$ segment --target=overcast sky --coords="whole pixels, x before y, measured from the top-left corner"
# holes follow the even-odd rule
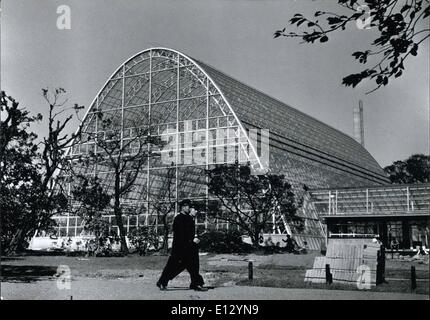
[[[89,1],[79,0],[2,0],[1,24],[1,88],[13,96],[32,112],[43,112],[47,110],[40,93],[42,87],[62,87],[67,90],[70,101],[88,106],[112,72],[129,57],[149,47],[160,46],[175,49],[205,62],[230,75],[352,136],[352,110],[361,98],[364,103],[365,139],[366,148],[382,166],[415,153],[429,154],[429,41],[420,47],[418,56],[407,61],[404,76],[370,95],[364,94],[373,87],[365,83],[354,90],[341,85],[342,76],[362,70],[351,55],[354,51],[365,50],[375,37],[374,31],[351,28],[332,37],[328,43],[314,45],[302,44],[296,39],[273,39],[273,31],[288,25],[288,19],[295,13],[311,14],[317,10],[335,10],[335,0],[281,0],[277,1],[237,0],[188,0],[143,0],[135,1],[93,0]],[[68,5],[71,9],[71,30],[57,30],[58,5]]]

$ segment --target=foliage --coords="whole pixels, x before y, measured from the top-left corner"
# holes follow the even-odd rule
[[[273,214],[284,217],[287,222],[296,222],[301,223],[302,219],[296,215],[298,208],[291,184],[288,183],[283,175],[252,175],[250,165],[241,165],[237,162],[233,164],[216,166],[214,169],[206,171],[209,177],[209,193],[215,197],[218,201],[210,201],[208,210],[210,215],[217,219],[229,222],[232,226],[237,226],[252,239],[254,246],[258,246],[260,232],[265,229],[272,220]]]
[[[2,253],[9,251],[10,246],[15,240],[17,233],[23,228],[28,229],[27,222],[34,223],[33,221],[36,217],[32,214],[32,207],[39,197],[35,192],[39,186],[42,178],[37,168],[33,163],[36,156],[37,146],[34,140],[38,137],[33,133],[29,132],[30,123],[40,120],[41,116],[31,117],[29,112],[19,107],[19,103],[1,91],[1,101],[0,110],[1,114],[0,131],[0,203],[1,218],[0,223],[1,245]]]
[[[211,230],[201,234],[200,238],[199,246],[200,250],[205,252],[216,253],[247,253],[252,252],[254,248],[250,245],[243,242],[240,231],[235,230]]]
[[[140,255],[146,255],[151,248],[156,250],[158,249],[159,239],[153,226],[142,226],[136,229],[135,229],[128,234],[128,239],[129,237],[130,242],[136,249]]]
[[[65,107],[67,100],[59,103],[59,98],[65,91],[61,89],[55,89],[51,95],[47,89],[43,89],[43,97],[49,104],[48,127],[48,136],[38,143],[36,134],[30,131],[30,124],[43,120],[42,115],[30,116],[29,112],[19,106],[18,102],[3,92],[1,93],[0,172],[0,186],[1,190],[0,207],[2,213],[1,217],[2,253],[12,254],[25,248],[27,240],[40,228],[46,229],[52,225],[51,215],[61,212],[67,208],[67,198],[61,187],[54,192],[55,181],[55,175],[65,163],[64,155],[75,135],[69,135],[64,133],[67,129],[67,124],[73,116],[71,115],[62,118],[71,108],[76,112],[82,108],[76,105],[70,108]]]
[[[95,238],[95,250],[97,250],[100,243],[109,235],[109,223],[102,218],[102,213],[108,206],[110,201],[110,197],[104,190],[99,178],[93,177],[88,178],[84,176],[75,177],[81,181],[72,191],[73,199],[78,202],[75,206],[75,213],[83,219],[84,225],[84,229],[94,234]]]
[[[392,183],[402,184],[423,183],[430,182],[430,156],[421,154],[414,154],[404,161],[396,161],[391,165],[385,167],[384,170],[389,176]]]
[[[43,172],[43,183],[51,192],[56,182],[60,182],[62,176],[57,174],[60,170],[64,171],[68,169],[69,162],[66,157],[66,154],[76,141],[81,134],[80,130],[71,134],[67,133],[71,129],[68,125],[75,115],[79,120],[79,113],[84,107],[77,104],[69,106],[67,104],[69,100],[61,97],[67,92],[62,88],[57,88],[51,91],[48,89],[42,89],[43,97],[46,102],[49,106],[49,110],[47,119],[48,133],[43,139],[41,143],[42,149],[40,153],[40,161]],[[61,188],[61,183],[56,184]]]
[[[369,49],[355,52],[352,55],[360,64],[371,64],[361,72],[344,77],[342,83],[346,86],[356,87],[363,79],[371,79],[376,83],[376,87],[371,92],[387,85],[390,78],[396,78],[401,77],[405,68],[404,63],[409,56],[416,56],[420,45],[430,36],[428,21],[430,14],[429,0],[338,0],[339,9],[337,13],[321,11],[316,11],[313,18],[308,18],[299,13],[295,14],[290,20],[290,24],[298,27],[305,27],[307,31],[295,32],[287,32],[285,28],[274,33],[274,38],[283,37],[297,37],[302,39],[304,43],[313,43],[318,40],[322,43],[329,41],[329,34],[339,31],[345,30],[348,25],[355,24],[360,28],[374,28],[378,33],[377,38],[372,41]],[[421,28],[418,27],[423,21],[425,26]]]

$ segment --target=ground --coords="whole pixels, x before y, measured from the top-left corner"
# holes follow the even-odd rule
[[[262,254],[239,255],[225,254],[213,254],[201,255],[201,272],[208,286],[215,287],[207,292],[200,293],[188,290],[189,277],[186,271],[169,283],[169,291],[161,292],[154,285],[168,257],[158,255],[146,256],[130,255],[126,257],[93,257],[39,256],[29,255],[6,258],[2,257],[2,271],[1,296],[5,299],[164,299],[376,299],[429,299],[429,266],[418,262],[387,258],[386,263],[386,274],[387,282],[368,291],[359,290],[354,286],[304,284],[305,270],[312,267],[314,258],[320,254],[315,252],[303,255],[283,254],[266,255]],[[417,271],[417,289],[411,295],[410,282],[410,265],[414,265]],[[253,280],[248,280],[248,263],[251,259],[253,263]],[[67,269],[72,274],[68,283]],[[67,270],[63,275],[59,275],[59,270]]]

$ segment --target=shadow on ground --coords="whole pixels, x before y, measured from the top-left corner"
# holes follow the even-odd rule
[[[6,282],[33,282],[41,280],[46,280],[46,277],[50,277],[54,276],[57,272],[57,266],[42,266],[20,265],[19,266],[13,265],[1,265],[1,281]]]
[[[4,257],[2,256],[0,260],[0,262],[10,261],[14,261],[25,260],[25,257]]]

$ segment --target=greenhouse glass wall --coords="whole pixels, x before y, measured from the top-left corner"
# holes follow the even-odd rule
[[[68,155],[73,163],[75,157],[102,152],[95,140],[108,140],[118,132],[124,145],[143,130],[165,142],[162,148],[150,147],[144,168],[140,170],[133,186],[121,199],[127,232],[141,225],[159,225],[153,209],[154,201],[173,201],[172,218],[178,209],[177,201],[186,198],[204,204],[209,198],[205,170],[219,164],[239,162],[251,164],[254,170],[276,174],[284,174],[300,195],[304,186],[311,188],[329,188],[379,185],[388,183],[388,179],[379,165],[366,149],[349,136],[265,94],[242,83],[206,64],[174,50],[162,48],[151,48],[133,56],[117,69],[98,93],[87,112],[82,125],[83,135],[71,149]],[[306,227],[300,235],[316,245],[324,237],[324,229],[315,212],[306,209],[305,203],[302,213]],[[111,169],[101,161],[85,166],[75,163],[75,170],[83,174],[101,178],[106,189],[113,188],[113,175]],[[83,231],[80,217],[57,217],[60,235],[77,236]],[[202,214],[197,223],[199,228],[213,228],[229,227]],[[285,225],[280,232],[294,233],[294,227]],[[116,228],[111,213],[107,211],[105,218],[112,222],[112,228]],[[70,192],[74,187],[75,179],[70,179],[67,187]],[[101,125],[101,113],[104,120],[109,119],[109,126]],[[130,143],[130,152],[137,147]]]

